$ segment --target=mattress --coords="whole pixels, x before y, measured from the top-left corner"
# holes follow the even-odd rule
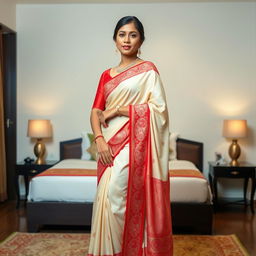
[[[36,176],[30,181],[28,199],[30,201],[56,201],[79,202],[93,202],[96,194],[97,184],[97,176],[61,176],[55,175],[53,176]],[[186,202],[203,203],[211,201],[211,195],[207,180],[203,178],[193,177],[170,177],[170,192],[171,202]],[[95,170],[97,166],[96,162],[77,159],[67,159],[58,163],[50,169],[57,171],[59,169],[75,169],[73,170],[86,169]],[[192,162],[181,160],[173,160],[169,162],[169,169],[178,172],[186,169],[199,171]]]

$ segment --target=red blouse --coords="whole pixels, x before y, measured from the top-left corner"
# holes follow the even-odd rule
[[[112,77],[110,75],[110,69],[104,71],[101,76],[100,79],[97,90],[96,94],[92,108],[96,108],[101,110],[104,111],[105,109],[105,104],[104,89],[104,85],[112,79]]]

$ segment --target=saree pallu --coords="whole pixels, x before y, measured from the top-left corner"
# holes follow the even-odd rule
[[[104,166],[99,160],[97,173],[98,177],[98,186],[93,208],[92,227],[88,256],[171,256],[173,249],[169,191],[170,187],[168,175],[169,133],[169,121],[165,95],[159,74],[154,64],[147,60],[134,66],[112,78],[108,70],[102,73],[93,107],[103,110],[114,108],[118,105],[129,106],[129,117],[122,116],[116,117],[109,121],[107,129],[102,127],[103,134],[114,154],[113,166]]]

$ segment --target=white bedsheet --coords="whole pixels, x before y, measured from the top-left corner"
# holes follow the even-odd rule
[[[39,176],[32,179],[29,185],[29,190],[28,201],[58,201],[81,202],[93,202],[96,193],[97,183],[97,177],[84,176]],[[171,202],[196,202],[200,203],[210,201],[211,197],[207,180],[199,178],[172,177],[170,180],[170,192]],[[97,165],[95,161],[89,161],[77,159],[68,159],[60,162],[51,168],[55,168],[96,169]],[[169,162],[169,169],[193,169],[197,170],[192,162],[181,160],[173,160]]]

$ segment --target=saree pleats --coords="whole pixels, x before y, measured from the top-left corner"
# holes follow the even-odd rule
[[[88,255],[102,255],[106,256],[111,255],[121,255],[122,239],[124,223],[124,217],[126,206],[127,183],[128,177],[129,144],[127,144],[120,152],[114,161],[114,166],[106,169],[99,182],[93,210],[91,237],[90,245]]]

